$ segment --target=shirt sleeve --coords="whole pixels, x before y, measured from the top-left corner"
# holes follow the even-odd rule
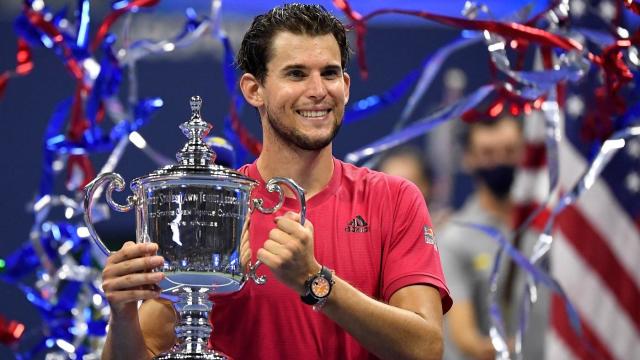
[[[436,240],[427,207],[422,195],[415,185],[407,181],[402,181],[397,191],[394,195],[395,210],[393,214],[391,232],[383,249],[382,274],[382,292],[383,300],[387,302],[397,290],[410,285],[424,284],[434,286],[439,290],[442,302],[443,312],[448,311],[452,304],[442,268]]]

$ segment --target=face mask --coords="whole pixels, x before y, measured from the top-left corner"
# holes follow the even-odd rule
[[[500,165],[493,167],[479,168],[475,170],[474,175],[487,186],[491,193],[496,197],[503,200],[508,197],[515,174],[515,167],[511,165]]]

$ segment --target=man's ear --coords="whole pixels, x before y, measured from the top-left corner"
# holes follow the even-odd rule
[[[249,104],[257,108],[258,108],[264,104],[262,93],[262,88],[259,82],[256,77],[252,74],[248,73],[244,73],[241,77],[239,81],[239,86],[242,92],[244,97]]]
[[[345,104],[348,103],[349,98],[350,94],[350,75],[345,71],[343,71],[343,77],[345,89]]]

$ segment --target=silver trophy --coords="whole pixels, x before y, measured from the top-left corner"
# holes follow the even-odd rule
[[[133,195],[129,196],[125,205],[118,204],[112,198],[113,191],[123,191],[125,184],[123,178],[117,173],[103,173],[85,187],[84,207],[86,224],[96,244],[107,256],[111,253],[95,231],[90,210],[103,185],[107,185],[106,200],[110,207],[116,211],[127,212],[135,208],[136,216],[136,242],[141,243],[153,242],[158,244],[158,254],[164,257],[165,263],[159,271],[165,272],[165,280],[160,284],[163,296],[172,299],[179,314],[179,320],[175,329],[179,342],[170,352],[159,355],[154,359],[228,359],[227,355],[206,348],[212,330],[208,319],[213,305],[209,298],[209,293],[226,294],[240,291],[247,280],[251,279],[260,285],[267,281],[265,277],[255,275],[260,262],[243,267],[240,263],[240,245],[243,226],[253,208],[268,214],[278,211],[284,202],[285,196],[280,184],[284,184],[291,188],[301,204],[300,221],[304,225],[306,209],[304,190],[288,178],[273,178],[266,183],[267,191],[279,193],[279,202],[272,208],[263,208],[263,199],[251,199],[251,191],[257,186],[258,182],[236,171],[214,164],[215,154],[203,141],[212,126],[201,118],[200,110],[202,101],[199,95],[191,98],[191,119],[179,126],[188,141],[177,154],[178,164],[168,166],[133,180],[130,186]]]

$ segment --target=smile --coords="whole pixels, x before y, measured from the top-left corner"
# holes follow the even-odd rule
[[[330,110],[309,111],[306,110],[298,110],[297,113],[306,118],[320,118],[325,116],[328,114]]]

